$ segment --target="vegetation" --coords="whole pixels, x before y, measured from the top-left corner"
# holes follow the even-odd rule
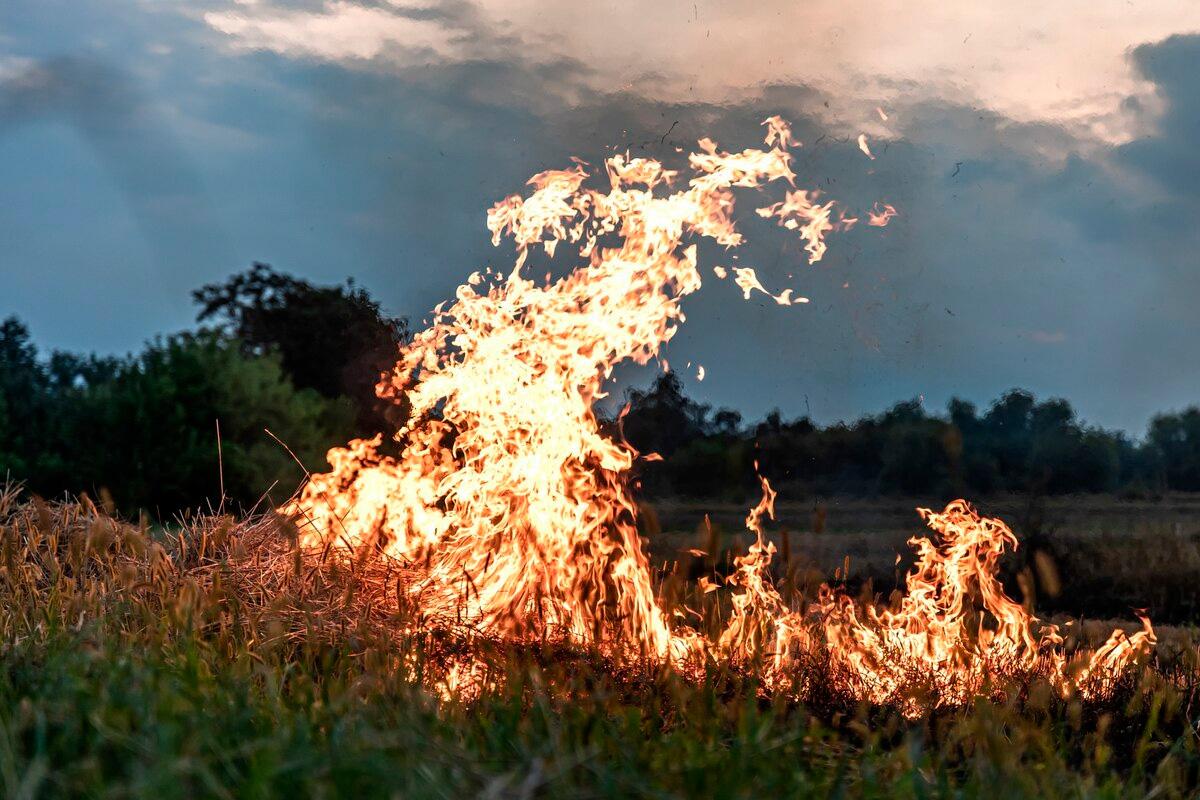
[[[321,466],[326,449],[356,436],[402,417],[381,408],[372,391],[381,371],[391,366],[405,329],[400,321],[384,317],[376,304],[353,286],[318,288],[257,265],[252,270],[196,292],[201,320],[216,320],[218,326],[149,342],[140,354],[124,358],[85,356],[56,352],[41,360],[25,326],[13,318],[0,323],[0,478],[7,475],[46,497],[81,491],[107,496],[130,514],[143,510],[162,520],[182,511],[225,502],[248,509],[270,493],[277,501],[287,497],[304,478],[304,466]]]
[[[370,436],[382,430],[393,430],[403,423],[402,406],[378,399],[375,389],[381,375],[393,369],[400,345],[408,338],[406,320],[384,315],[379,304],[349,280],[345,286],[319,287],[278,272],[263,264],[255,264],[251,269],[220,284],[206,285],[192,294],[201,309],[197,321],[218,321],[222,332],[236,340],[248,357],[278,353],[282,368],[298,388],[311,389],[327,399],[349,398],[355,412],[354,436]]]
[[[821,428],[806,417],[788,421],[775,411],[758,424],[745,427],[736,411],[711,409],[686,397],[675,374],[662,375],[649,390],[630,392],[630,408],[621,424],[627,439],[642,452],[658,452],[664,460],[642,465],[642,480],[647,494],[717,498],[754,493],[754,462],[784,496],[906,494],[987,496],[999,493],[1046,494],[1123,492],[1135,495],[1200,489],[1200,409],[1156,416],[1143,443],[1135,443],[1121,433],[1082,425],[1068,402],[1059,398],[1039,402],[1027,391],[1013,390],[1000,397],[982,414],[969,402],[953,398],[944,416],[929,413],[917,399],[900,403],[879,415]]]
[[[1183,710],[1195,689],[1150,678],[1096,707],[1060,701],[1037,691],[996,705],[984,703],[911,723],[888,709],[843,706],[828,697],[800,705],[764,694],[751,677],[722,667],[693,682],[668,671],[603,663],[594,655],[539,646],[497,654],[506,681],[469,702],[439,699],[429,684],[449,643],[433,635],[402,635],[413,612],[386,602],[392,585],[360,564],[310,561],[291,549],[289,527],[272,519],[195,518],[166,541],[106,515],[90,504],[21,502],[12,490],[0,494],[0,643],[0,779],[6,797],[194,797],[343,796],[386,797],[711,797],[816,796],[899,798],[1187,797],[1200,769],[1196,737]]]
[[[256,264],[252,269],[194,292],[203,329],[150,342],[136,357],[116,358],[55,352],[40,358],[26,329],[15,317],[0,324],[0,471],[46,497],[84,491],[96,496],[103,490],[127,513],[146,511],[159,519],[211,504],[225,500],[249,509],[268,491],[287,496],[304,474],[278,439],[308,468],[322,467],[324,451],[351,438],[396,430],[407,417],[403,398],[379,399],[374,388],[408,335],[405,321],[385,315],[377,302],[355,285],[319,287]],[[1200,408],[1156,416],[1142,442],[1081,423],[1065,399],[1037,400],[1028,392],[1013,389],[981,412],[969,402],[953,399],[942,416],[928,411],[916,400],[899,403],[881,414],[823,427],[804,417],[787,421],[778,411],[748,426],[735,411],[711,408],[686,397],[675,374],[665,374],[647,389],[630,391],[628,415],[611,425],[640,451],[660,453],[664,460],[640,464],[644,495],[743,500],[757,493],[754,463],[786,497],[895,494],[981,497],[998,494],[1122,493],[1131,497],[1200,489]]]
[[[852,704],[814,663],[802,702],[766,691],[750,668],[718,664],[690,678],[656,666],[622,664],[550,641],[522,647],[452,638],[398,599],[397,576],[376,560],[324,558],[298,551],[294,526],[268,513],[332,444],[402,423],[406,409],[376,399],[372,386],[391,363],[407,329],[354,286],[318,287],[260,266],[195,293],[205,328],[152,341],[137,355],[119,358],[36,352],[27,329],[15,318],[0,323],[0,473],[25,482],[0,488],[0,780],[5,797],[191,797],[196,796],[641,797],[806,795],[885,798],[1186,797],[1200,780],[1200,744],[1188,713],[1197,698],[1197,642],[1188,630],[1162,631],[1153,670],[1134,677],[1094,704],[1063,700],[1035,681],[996,703],[980,703],[911,722],[892,709]],[[825,427],[772,414],[755,426],[690,399],[670,373],[647,389],[630,392],[630,412],[611,425],[639,449],[666,457],[640,465],[644,495],[716,499],[751,493],[754,463],[794,500],[809,494],[1127,492],[1130,496],[1200,489],[1200,410],[1160,416],[1142,442],[1082,425],[1066,402],[1011,391],[983,412],[956,399],[940,417],[912,401],[856,422]],[[1106,610],[1122,616],[1143,585],[1160,591],[1150,602],[1190,619],[1195,544],[1176,530],[1155,561],[1099,538],[1079,572],[1031,505],[1024,530],[1030,557],[1009,580],[1063,611],[1111,594]],[[689,543],[653,531],[674,567],[659,574],[664,592],[698,591],[688,577],[721,575],[735,553],[720,546],[680,567]],[[438,686],[467,647],[501,678],[475,695],[446,695]],[[782,541],[780,584],[803,598],[813,565]],[[1038,553],[1058,561],[1058,595],[1046,593]],[[98,501],[41,501],[82,490]],[[1113,559],[1127,572],[1115,591]],[[825,507],[811,509],[824,528]]]

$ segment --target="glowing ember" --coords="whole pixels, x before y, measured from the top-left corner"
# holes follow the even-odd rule
[[[808,610],[790,610],[770,579],[773,548],[761,526],[772,513],[774,493],[764,479],[762,501],[746,519],[757,540],[729,579],[732,611],[722,634],[713,642],[666,610],[655,595],[627,478],[637,453],[602,433],[593,408],[616,364],[654,360],[684,320],[679,301],[701,287],[696,242],[704,238],[728,248],[743,242],[733,220],[734,188],[758,188],[779,180],[793,184],[790,149],[797,144],[783,119],[766,119],[766,148],[728,153],[706,138],[690,156],[687,182],[655,160],[617,155],[605,162],[606,187],[591,189],[584,164],[533,176],[529,196],[509,196],[487,213],[494,243],[510,236],[519,254],[510,274],[474,274],[403,351],[393,372],[378,385],[380,397],[410,402],[412,423],[398,432],[399,456],[382,455],[379,436],[330,451],[331,472],[311,477],[298,499],[282,510],[300,519],[304,546],[368,557],[377,551],[410,564],[412,579],[403,586],[430,624],[518,641],[552,638],[599,649],[613,659],[649,657],[681,666],[707,657],[764,664],[766,683],[785,691],[797,660],[824,651],[857,697],[880,702],[893,699],[913,670],[935,675],[940,693],[930,704],[907,700],[906,714],[983,692],[991,678],[1037,666],[1064,692],[1099,686],[1154,642],[1149,628],[1129,638],[1118,635],[1074,670],[1067,665],[1056,628],[1042,625],[1003,593],[996,578],[998,556],[1016,540],[998,520],[981,519],[961,501],[940,514],[921,512],[941,538],[913,541],[920,558],[899,609],[861,608],[828,587]],[[756,210],[802,237],[811,263],[825,255],[825,234],[856,222],[815,191],[790,189],[782,200]],[[522,272],[535,247],[553,257],[562,245],[584,261],[559,280],[536,283]],[[784,305],[807,302],[787,290],[771,295],[750,267],[731,268],[745,297],[758,290]],[[480,687],[480,670],[453,664],[442,689],[469,694]],[[886,226],[896,209],[878,206],[869,213],[869,225]],[[705,596],[719,588],[706,579],[700,589]]]

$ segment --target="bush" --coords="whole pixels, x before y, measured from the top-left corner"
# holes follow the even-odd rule
[[[320,465],[325,449],[344,440],[353,428],[353,409],[346,399],[325,399],[311,389],[297,389],[283,369],[278,354],[247,355],[239,341],[214,332],[176,335],[150,344],[139,357],[105,362],[55,355],[48,366],[39,363],[30,348],[22,349],[19,374],[10,360],[0,371],[8,376],[5,397],[30,398],[30,409],[17,418],[7,411],[0,419],[0,472],[25,481],[30,489],[48,495],[72,491],[107,492],[124,511],[147,510],[160,519],[207,502],[219,503],[223,480],[226,497],[236,505],[251,506],[266,492],[285,497],[303,480],[304,472],[285,448],[265,433],[268,428],[306,465]],[[4,331],[10,344],[28,340],[27,332],[15,322]]]

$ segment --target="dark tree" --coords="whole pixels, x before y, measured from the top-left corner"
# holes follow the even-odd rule
[[[7,473],[19,478],[34,470],[47,435],[47,425],[51,417],[47,402],[48,379],[45,369],[39,361],[27,327],[14,316],[0,322],[0,481]]]
[[[377,397],[374,389],[381,376],[393,367],[408,333],[405,319],[384,315],[379,303],[349,280],[342,286],[318,286],[274,270],[268,265],[257,263],[249,270],[218,284],[206,285],[192,294],[201,309],[197,321],[217,321],[253,355],[277,351],[283,367],[298,388],[311,388],[327,398],[346,396],[355,404],[358,434],[390,433],[403,422],[404,410]]]
[[[1178,490],[1189,491],[1200,491],[1200,408],[1193,407],[1181,412],[1156,416],[1151,423],[1147,444],[1151,449],[1161,475],[1167,487]]]
[[[220,504],[222,497],[232,507],[248,508],[266,493],[278,499],[288,496],[304,476],[290,454],[263,430],[269,428],[309,468],[319,465],[326,450],[351,435],[353,411],[347,398],[325,399],[312,389],[297,389],[282,368],[279,353],[247,354],[239,341],[213,331],[179,335],[149,343],[139,355],[117,359],[56,352],[40,360],[24,326],[11,319],[0,326],[0,481],[9,476],[43,497],[82,492],[111,497],[122,512],[132,515],[142,509],[163,520],[184,509]],[[217,424],[222,446],[217,445]]]
[[[951,454],[948,447],[947,426],[945,422],[927,415],[918,399],[897,404],[878,419],[881,435],[879,485],[882,490],[913,494],[931,493],[943,490],[950,476]]]
[[[667,372],[657,378],[649,390],[633,390],[628,394],[629,410],[624,419],[623,430],[628,441],[642,453],[655,452],[667,458],[680,448],[707,433],[709,407],[693,401],[684,394],[682,386],[675,373]]]
[[[658,377],[649,390],[633,390],[628,393],[629,409],[623,421],[623,431],[628,441],[642,453],[656,453],[666,458],[664,462],[640,464],[640,476],[644,488],[651,493],[714,497],[740,490],[750,473],[745,456],[747,448],[741,429],[741,416],[736,412],[723,408],[710,418],[711,408],[687,397],[676,374],[669,372]]]

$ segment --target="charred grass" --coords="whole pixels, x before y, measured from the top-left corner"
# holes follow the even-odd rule
[[[7,797],[272,797],[276,796],[483,797],[1181,797],[1194,796],[1200,762],[1195,732],[1195,647],[1183,632],[1163,646],[1153,669],[1131,677],[1098,702],[1063,701],[1033,677],[986,700],[910,722],[890,708],[855,705],[820,659],[803,666],[803,702],[764,690],[750,668],[709,665],[686,677],[650,664],[615,664],[591,653],[550,641],[521,646],[441,634],[437,620],[421,620],[396,589],[404,571],[377,560],[352,563],[299,555],[289,525],[268,517],[243,521],[215,515],[186,520],[167,533],[115,519],[88,502],[48,504],[8,490],[0,494],[0,786]],[[469,700],[441,699],[435,685],[465,648],[490,669],[490,687]]]

